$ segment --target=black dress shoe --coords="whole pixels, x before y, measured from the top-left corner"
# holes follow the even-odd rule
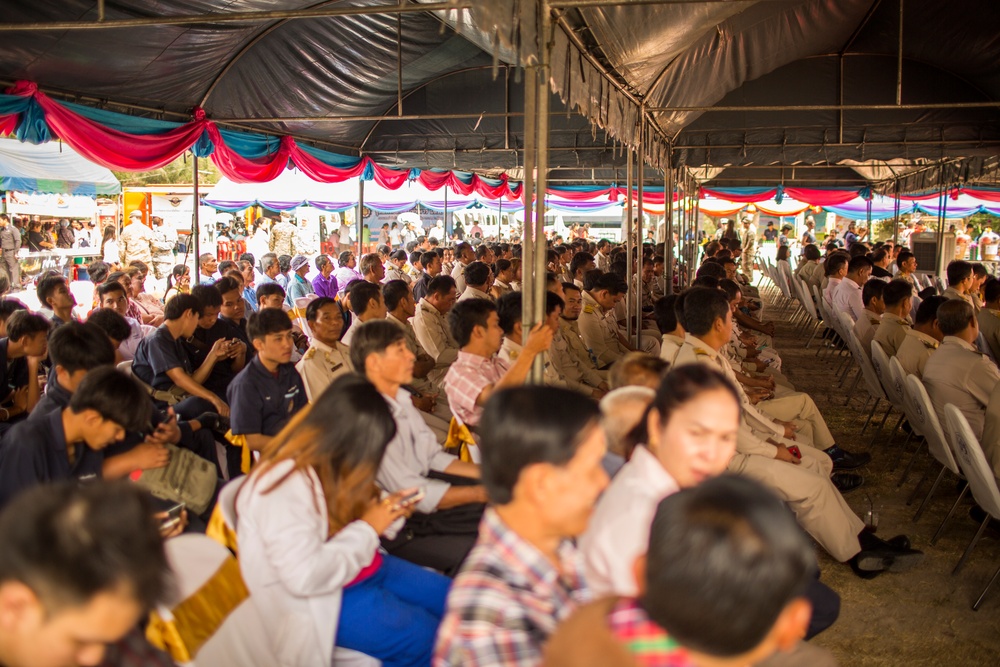
[[[864,484],[864,478],[861,474],[841,472],[834,472],[831,476],[831,480],[841,494],[846,494],[860,487]]]
[[[901,572],[912,568],[919,564],[923,559],[924,554],[920,551],[911,549],[899,549],[885,542],[884,545],[863,550],[851,559],[851,565],[856,574],[866,579],[876,575],[871,574],[885,571],[894,572]]]
[[[872,456],[868,453],[852,453],[846,451],[835,445],[824,451],[830,456],[833,463],[833,470],[852,470],[865,465],[870,462]]]

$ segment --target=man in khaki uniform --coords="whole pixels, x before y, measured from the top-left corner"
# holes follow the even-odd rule
[[[914,326],[906,331],[906,337],[897,352],[896,357],[906,374],[912,374],[922,378],[926,363],[932,353],[938,348],[943,336],[937,321],[937,309],[948,300],[942,296],[932,296],[922,302],[917,310]]]
[[[738,434],[737,453],[729,464],[729,471],[750,477],[766,485],[789,505],[802,527],[837,560],[850,563],[854,570],[867,577],[881,570],[905,569],[915,564],[923,554],[909,549],[899,549],[864,533],[864,524],[853,512],[831,481],[832,460],[823,453],[809,447],[800,447],[801,460],[791,454],[785,444],[797,444],[778,436],[772,437],[744,418]],[[684,301],[684,320],[689,332],[675,362],[675,367],[690,363],[703,363],[721,371],[741,393],[733,371],[718,352],[731,336],[732,316],[725,296],[721,291],[705,288],[697,288]],[[874,552],[893,556],[885,559],[873,557]],[[692,336],[691,331],[698,331],[699,336]],[[866,541],[862,550],[861,538]]]
[[[985,305],[978,313],[977,317],[981,333],[995,359],[1000,361],[1000,281],[994,280],[988,280],[985,285]]]
[[[153,236],[153,250],[154,250],[152,267],[156,280],[162,280],[169,276],[175,263],[174,249],[178,239],[177,233],[172,225],[167,225],[161,216],[153,216],[152,221],[154,225],[152,232]]]
[[[603,274],[590,291],[584,291],[582,295],[583,309],[578,321],[583,340],[597,358],[597,365],[601,368],[608,367],[631,350],[623,341],[613,314],[615,305],[622,299],[621,280],[612,274]]]
[[[463,273],[465,279],[466,287],[457,300],[462,301],[475,298],[487,300],[491,302],[495,302],[495,300],[489,292],[489,288],[492,282],[492,276],[491,271],[488,265],[481,261],[474,261],[465,267]]]
[[[1000,383],[991,394],[986,409],[985,424],[980,442],[984,455],[1000,485]]]
[[[439,275],[428,282],[426,296],[417,304],[412,321],[414,331],[417,341],[435,362],[435,367],[426,375],[429,381],[439,388],[448,369],[457,357],[459,346],[452,336],[447,321],[447,314],[457,300],[457,291],[454,279],[449,276]]]
[[[888,357],[894,356],[905,338],[906,332],[911,326],[909,319],[912,303],[912,287],[904,280],[896,279],[886,284],[883,294],[884,312],[881,317],[879,325],[874,334],[873,340],[879,343]]]
[[[296,227],[283,217],[276,223],[272,227],[270,232],[269,245],[269,250],[279,257],[283,255],[293,256],[297,254],[295,246]]]
[[[871,359],[871,345],[876,331],[885,308],[883,299],[886,283],[880,280],[868,280],[862,290],[862,298],[864,309],[856,322],[853,330],[867,356]]]
[[[456,245],[454,250],[455,258],[455,264],[451,272],[451,276],[455,281],[458,296],[465,292],[466,282],[464,274],[465,267],[475,261],[475,253],[470,244],[463,242]]]
[[[938,325],[944,337],[938,349],[930,356],[925,365],[922,379],[940,420],[944,424],[944,405],[953,404],[963,413],[977,438],[982,438],[985,419],[985,410],[991,395],[1000,380],[1000,369],[974,346],[979,333],[978,324],[972,306],[964,300],[950,299],[937,309]]]
[[[306,309],[306,320],[312,335],[309,347],[295,366],[302,379],[309,401],[314,402],[335,379],[354,370],[350,358],[349,348],[338,340],[343,328],[343,318],[340,305],[335,301],[327,297],[320,297],[311,302]]]
[[[605,373],[597,370],[594,357],[585,344],[578,328],[578,319],[582,311],[582,290],[571,283],[564,283],[565,306],[559,320],[559,329],[554,336],[549,352],[553,363],[562,376],[566,378],[570,387],[579,391],[592,394],[594,390],[605,392],[609,390]]]
[[[963,260],[954,260],[948,264],[946,271],[949,286],[942,295],[949,299],[957,299],[965,301],[973,307],[976,313],[979,309],[970,292],[976,280],[973,265]]]
[[[119,237],[119,258],[122,266],[128,266],[130,262],[138,260],[143,262],[148,266],[153,266],[154,239],[152,231],[143,223],[141,210],[133,210],[129,216],[129,223]]]

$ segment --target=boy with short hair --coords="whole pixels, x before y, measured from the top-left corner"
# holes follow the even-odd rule
[[[127,361],[134,359],[136,349],[145,336],[155,331],[154,327],[144,325],[139,321],[127,315],[129,302],[125,287],[119,282],[114,281],[101,284],[97,289],[98,307],[112,309],[122,316],[129,325],[130,335],[120,343],[118,350],[122,360]]]
[[[275,282],[268,282],[258,286],[256,292],[258,309],[269,308],[273,308],[282,309],[286,294],[281,285]]]
[[[26,492],[0,516],[0,615],[0,663],[8,667],[37,667],[43,665],[102,665],[107,645],[116,642],[135,628],[147,611],[163,600],[167,590],[169,568],[153,511],[141,491],[126,483],[82,485],[66,482]]]
[[[178,294],[166,303],[164,311],[165,322],[154,332],[142,340],[137,348],[132,367],[133,374],[153,390],[153,397],[161,408],[178,399],[176,392],[190,395],[173,405],[176,413],[184,419],[194,419],[205,412],[216,412],[224,417],[229,416],[229,406],[217,395],[202,384],[209,376],[216,362],[224,356],[224,341],[218,340],[211,348],[199,368],[195,370],[183,341],[192,337],[196,332],[203,310],[200,300],[191,294]]]
[[[69,290],[65,277],[58,275],[48,275],[40,280],[37,285],[36,294],[42,307],[50,309],[53,314],[51,319],[53,326],[57,327],[67,322],[74,320],[73,309],[77,304],[74,297]]]
[[[276,308],[265,307],[250,316],[247,332],[258,355],[230,382],[227,395],[231,409],[231,430],[233,435],[245,437],[248,448],[255,451],[261,451],[308,401],[304,385],[290,358],[294,349],[291,321],[286,313]]]
[[[80,384],[66,408],[43,419],[22,421],[7,433],[0,448],[0,506],[23,490],[40,484],[72,478],[82,479],[102,476],[105,448],[123,439],[127,431],[141,431],[149,428],[151,413],[151,406],[144,392],[135,380],[111,367],[103,367],[90,372]]]
[[[18,310],[9,317],[7,323],[7,337],[0,340],[0,401],[5,407],[0,408],[0,432],[6,430],[2,425],[15,422],[34,409],[40,399],[41,389],[38,381],[39,367],[42,361],[47,355],[47,337],[51,324],[41,316],[25,310]]]

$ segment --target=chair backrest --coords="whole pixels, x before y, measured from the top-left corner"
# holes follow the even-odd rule
[[[233,479],[223,486],[218,495],[217,503],[220,508],[225,524],[231,530],[235,532],[237,523],[236,504],[237,495],[248,478],[246,475]]]
[[[957,462],[969,484],[973,497],[980,506],[995,518],[1000,518],[1000,491],[992,469],[986,459],[979,442],[972,431],[965,417],[957,407],[948,403],[944,409],[946,423],[954,445]]]
[[[912,410],[912,402],[907,393],[905,382],[906,373],[896,356],[889,359],[889,365],[890,379],[895,390],[901,398],[903,411],[905,413],[911,429],[915,435],[922,436],[924,435],[920,427],[915,421],[911,414]],[[873,350],[878,344],[873,341]]]
[[[873,398],[889,400],[880,380],[876,373],[871,361],[865,353],[861,344],[857,337],[852,330],[847,330],[846,337],[855,359],[861,368],[862,375],[865,381],[866,387]]]
[[[927,440],[929,450],[936,460],[956,474],[960,476],[960,471],[939,420],[937,414],[924,385],[920,379],[913,375],[908,375],[905,380],[907,396],[912,402],[913,417],[910,422],[920,429]]]
[[[165,605],[159,606],[147,632],[154,644],[162,644],[175,660],[182,664],[210,667],[271,667],[280,663],[270,646],[264,619],[251,601],[240,573],[238,563],[226,549],[210,538],[200,534],[186,534],[165,542],[165,550],[174,578],[176,598]]]
[[[892,378],[889,366],[890,362],[888,357],[879,343],[872,341],[871,348],[871,360],[873,368],[882,385],[887,397],[898,410],[903,412],[904,401],[900,386],[898,389]]]

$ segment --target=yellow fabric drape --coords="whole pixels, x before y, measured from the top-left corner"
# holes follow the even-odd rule
[[[167,621],[155,611],[150,614],[150,621],[146,631],[147,640],[153,645],[165,651],[177,662],[190,662],[203,646],[219,629],[226,619],[249,595],[235,558],[227,558],[220,568],[193,594],[172,609],[173,620]]]
[[[469,447],[477,444],[475,439],[467,426],[459,422],[452,416],[449,427],[448,435],[444,444],[444,448],[450,451],[458,451],[460,460],[467,462],[474,462],[470,452]]]
[[[247,443],[245,435],[236,435],[230,430],[226,433],[225,438],[234,446],[241,447],[242,451],[241,456],[241,473],[249,474],[252,463],[252,458],[251,451]],[[232,478],[232,471],[230,475]]]
[[[206,530],[206,535],[231,551],[234,555],[238,555],[237,537],[235,532],[227,525],[223,517],[221,505],[217,503],[210,517]]]

